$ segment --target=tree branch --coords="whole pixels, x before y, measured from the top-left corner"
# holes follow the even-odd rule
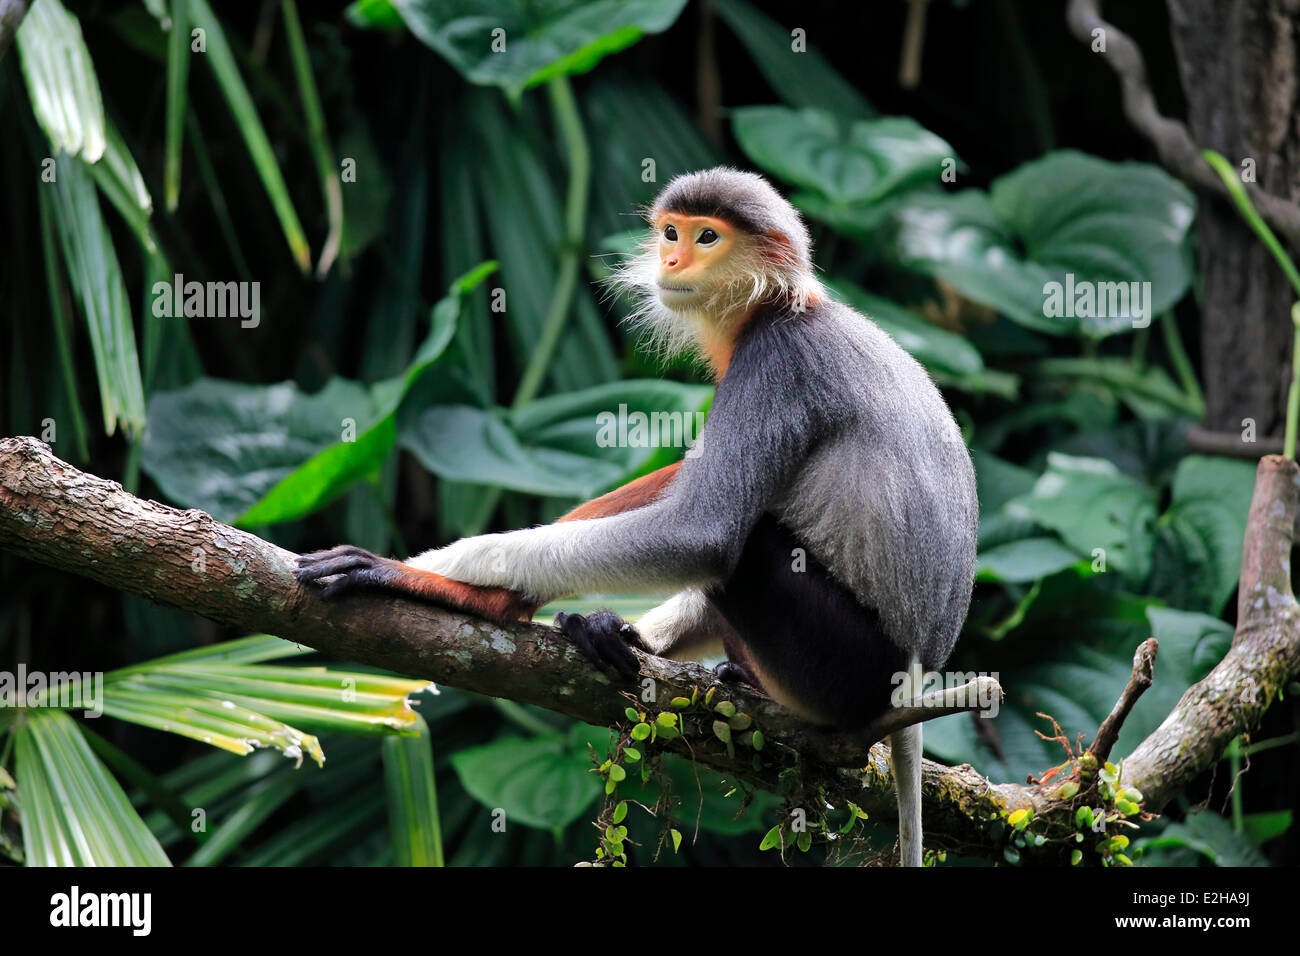
[[[13,40],[21,23],[29,8],[29,0],[0,0],[0,59],[1,61]]]
[[[1185,125],[1160,113],[1146,78],[1145,64],[1141,49],[1129,36],[1101,17],[1099,0],[1070,0],[1067,10],[1067,21],[1072,33],[1085,44],[1092,44],[1094,31],[1103,30],[1106,44],[1104,58],[1120,79],[1123,110],[1131,125],[1152,142],[1163,165],[1181,180],[1201,191],[1227,199],[1231,198],[1221,179],[1202,157],[1200,148]],[[1295,248],[1300,249],[1300,206],[1266,192],[1253,183],[1243,183],[1244,187],[1260,215]]]
[[[1118,738],[1122,725],[1140,696],[1151,686],[1154,678],[1154,665],[1159,643],[1155,638],[1149,638],[1141,644],[1135,654],[1131,676],[1115,706],[1103,722],[1089,750],[1099,765],[1107,761],[1111,750]]]
[[[313,588],[300,587],[293,576],[293,554],[197,510],[183,511],[129,495],[117,484],[79,471],[53,456],[47,446],[33,438],[0,439],[0,549],[247,631],[273,633],[329,654],[493,696],[534,704],[596,724],[624,723],[629,692],[653,688],[656,709],[714,685],[712,673],[694,664],[640,655],[641,682],[635,688],[614,686],[552,628],[531,624],[499,624],[468,618],[428,605],[381,595],[355,595],[325,603]],[[1168,720],[1124,762],[1124,782],[1141,788],[1152,811],[1220,755],[1231,739],[1255,724],[1286,679],[1300,669],[1300,621],[1285,569],[1296,508],[1296,465],[1272,456],[1262,460],[1243,561],[1242,591],[1246,612],[1230,653],[1202,683],[1190,689]],[[733,758],[719,741],[684,736],[665,745],[709,767],[764,789],[782,790],[782,772],[796,766],[803,793],[841,805],[849,799],[876,818],[893,819],[896,811],[886,749],[875,736],[923,718],[971,708],[970,697],[1001,691],[985,677],[971,685],[926,696],[857,734],[834,733],[805,724],[762,695],[734,685],[719,685],[717,693],[753,719],[767,741],[758,770],[746,748]],[[1042,785],[992,784],[968,765],[950,768],[925,760],[922,779],[928,844],[986,852],[994,844],[988,821],[1010,810],[1028,806],[1043,823],[1073,826],[1073,811]],[[1246,685],[1259,691],[1253,700],[1238,700],[1237,691]]]

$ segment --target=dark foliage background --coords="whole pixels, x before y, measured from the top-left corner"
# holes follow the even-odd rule
[[[676,459],[681,448],[598,447],[595,416],[619,409],[689,415],[708,409],[709,379],[688,361],[660,362],[618,326],[624,305],[601,295],[609,256],[627,250],[637,211],[675,173],[724,161],[769,174],[810,219],[823,277],[927,365],[953,406],[978,466],[982,512],[980,576],[954,669],[998,673],[1009,694],[996,720],[950,717],[926,727],[929,755],[1014,781],[1066,759],[1040,712],[1089,738],[1123,686],[1137,643],[1159,637],[1158,681],[1127,723],[1115,754],[1139,741],[1227,647],[1253,463],[1189,452],[1185,431],[1204,411],[1193,231],[1199,200],[1156,165],[1151,146],[1125,123],[1111,67],[1067,32],[1062,4],[1006,0],[929,4],[917,85],[898,81],[908,3],[592,2],[593,18],[574,27],[575,2],[329,3],[86,2],[39,0],[0,70],[0,216],[7,241],[0,274],[0,420],[9,434],[42,434],[59,456],[147,496],[209,511],[298,551],[346,541],[400,556],[466,535],[550,520],[576,502]],[[335,725],[321,731],[326,766],[295,769],[283,740],[241,757],[156,726],[187,720],[186,699],[152,698],[154,725],[123,712],[83,726],[95,755],[75,764],[40,749],[39,720],[0,719],[0,768],[19,779],[0,809],[0,851],[11,863],[38,857],[44,845],[17,811],[50,801],[53,832],[129,825],[57,799],[58,774],[112,791],[92,768],[103,761],[172,862],[562,864],[593,857],[601,792],[586,744],[603,754],[607,734],[546,713],[447,689],[418,699],[427,733],[400,746]],[[0,661],[34,670],[112,670],[240,635],[0,554]],[[1139,864],[1295,864],[1297,711],[1284,702],[1169,814],[1142,827],[1129,855]],[[628,814],[632,863],[778,863],[758,846],[781,803],[670,761],[651,782],[617,793],[661,810]],[[1090,281],[1151,281],[1156,314],[1087,320],[1047,315],[1042,286],[1070,272]],[[1185,112],[1164,5],[1146,1],[1106,10],[1141,45],[1162,111]],[[258,282],[259,319],[159,316],[156,282]],[[120,141],[92,160],[94,101],[84,87],[62,126],[42,113],[39,93],[90,76]],[[869,820],[833,846],[837,862],[886,851],[896,835]],[[40,55],[71,35],[64,9],[78,20],[90,63],[41,74]],[[497,68],[485,38],[499,21],[510,44],[538,44],[534,68]],[[205,30],[206,50],[168,49],[172,16]],[[640,613],[651,599],[607,594],[564,603]],[[198,697],[231,693],[228,674],[205,670]],[[206,810],[207,831],[184,826],[192,807]],[[310,715],[280,713],[287,724],[317,730]],[[808,53],[790,49],[793,29],[805,30]],[[687,836],[675,853],[668,824]]]

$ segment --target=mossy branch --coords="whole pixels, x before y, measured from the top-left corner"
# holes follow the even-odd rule
[[[625,708],[668,710],[671,699],[701,693],[716,684],[710,672],[694,664],[641,655],[638,685],[615,687],[554,629],[536,624],[495,624],[385,595],[358,595],[326,603],[313,588],[300,587],[293,576],[293,554],[197,510],[184,511],[137,498],[115,483],[78,471],[35,438],[0,439],[0,549],[239,629],[276,634],[344,660],[357,661],[481,693],[540,706],[596,724],[625,724]],[[1204,681],[1190,688],[1162,726],[1124,760],[1124,783],[1141,789],[1148,811],[1158,811],[1176,791],[1217,760],[1231,741],[1256,724],[1286,681],[1300,671],[1300,617],[1290,586],[1288,568],[1300,472],[1294,462],[1271,455],[1261,462],[1242,565],[1240,626],[1229,653]],[[717,687],[714,700],[728,699],[762,731],[765,743],[756,768],[753,751],[711,740],[678,738],[664,745],[718,771],[764,789],[781,790],[783,772],[795,768],[805,793],[818,793],[837,806],[850,800],[879,820],[895,817],[893,786],[885,747],[874,739],[909,723],[964,709],[998,688],[984,683],[927,696],[857,734],[834,733],[808,725],[761,695],[733,685]],[[992,784],[970,766],[948,767],[926,760],[923,769],[927,845],[988,851],[994,844],[989,821],[1027,807],[1046,826],[1072,824],[1073,810],[1044,785]]]

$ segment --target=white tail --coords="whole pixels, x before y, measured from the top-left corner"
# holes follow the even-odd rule
[[[915,724],[889,735],[890,761],[895,779],[901,853],[900,865],[910,867],[919,867],[922,863],[921,778],[922,724]]]
[[[922,864],[921,778],[922,760],[922,724],[917,723],[889,735],[890,761],[895,780],[900,842],[900,866],[919,868]],[[909,672],[904,698],[910,700],[920,695],[922,673],[919,661],[913,659]]]

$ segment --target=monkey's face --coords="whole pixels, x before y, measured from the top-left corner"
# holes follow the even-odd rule
[[[659,260],[655,286],[656,295],[665,306],[678,312],[706,306],[719,291],[733,284],[739,240],[736,229],[721,219],[707,216],[691,216],[668,212],[656,219]]]

